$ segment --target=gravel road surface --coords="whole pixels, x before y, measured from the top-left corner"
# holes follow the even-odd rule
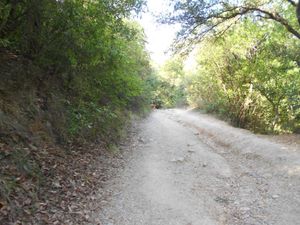
[[[174,109],[171,110],[156,110],[135,128],[133,137],[126,145],[122,147],[127,155],[123,167],[117,168],[116,176],[105,184],[104,190],[100,196],[102,207],[92,215],[100,225],[263,225],[300,225],[300,149],[296,146],[291,147],[253,134],[248,131],[232,127],[226,123],[209,116],[186,110]]]

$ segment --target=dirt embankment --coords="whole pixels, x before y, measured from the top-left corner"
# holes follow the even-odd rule
[[[66,113],[67,109],[65,91],[63,91],[63,84],[59,78],[52,74],[46,74],[29,60],[21,56],[15,55],[4,50],[0,50],[0,163],[0,224],[82,224],[86,223],[85,203],[92,201],[86,198],[97,187],[101,186],[101,182],[109,177],[107,170],[114,162],[114,157],[106,151],[102,142],[91,145],[80,143],[69,143],[67,136],[67,120]]]
[[[66,99],[62,81],[58,75],[47,73],[38,67],[34,65],[32,61],[21,56],[0,49],[0,76],[1,80],[0,85],[0,141],[11,146],[15,145],[31,143],[37,145],[43,142],[61,143],[66,140],[66,126],[67,120],[66,115]]]

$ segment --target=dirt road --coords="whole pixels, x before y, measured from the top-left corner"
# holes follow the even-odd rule
[[[116,177],[105,185],[105,198],[102,202],[102,208],[93,215],[100,221],[102,225],[226,225],[259,225],[263,224],[274,225],[295,225],[300,224],[300,150],[296,147],[282,145],[259,137],[241,129],[234,128],[225,123],[206,115],[175,109],[154,112],[137,127],[136,134],[130,144],[124,147],[130,153],[123,168],[119,170]]]

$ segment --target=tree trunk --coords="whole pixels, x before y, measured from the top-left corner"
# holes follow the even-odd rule
[[[26,29],[24,33],[24,37],[26,42],[26,54],[32,58],[33,57],[39,52],[41,41],[41,26],[42,8],[43,0],[30,0],[28,4],[28,8],[26,18]]]

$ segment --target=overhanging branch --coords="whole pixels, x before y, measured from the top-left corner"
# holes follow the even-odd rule
[[[285,0],[295,7],[297,6],[297,3],[295,1],[291,0]]]

